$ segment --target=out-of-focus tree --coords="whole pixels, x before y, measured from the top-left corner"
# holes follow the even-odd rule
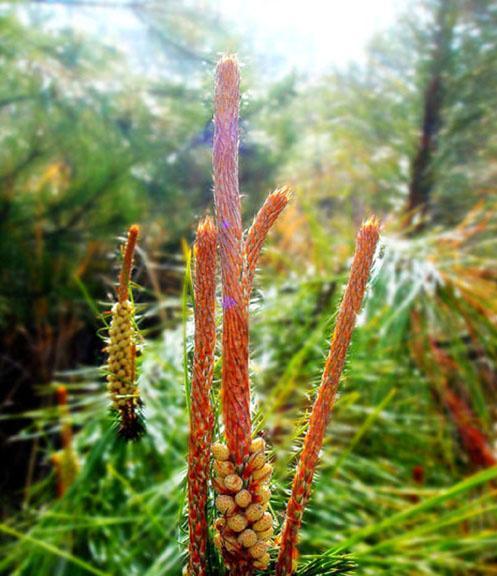
[[[496,86],[497,14],[495,3],[439,0],[427,0],[421,3],[411,3],[409,11],[391,31],[376,38],[370,45],[366,62],[332,74],[309,85],[291,113],[301,137],[286,171],[298,180],[307,197],[311,195],[339,221],[341,216],[360,218],[368,211],[401,213],[410,208],[424,214],[427,220],[437,224],[454,224],[478,201],[486,199],[496,184],[495,163]]]
[[[444,106],[447,94],[447,79],[451,72],[452,59],[452,46],[456,17],[455,4],[442,0],[437,0],[433,5],[432,11],[433,15],[431,24],[426,40],[430,52],[425,67],[424,88],[422,100],[422,107],[421,126],[419,138],[411,163],[408,198],[408,209],[411,217],[416,216],[418,211],[423,218],[428,213],[432,194],[436,179],[434,163],[443,122],[443,116]]]
[[[452,36],[450,64],[446,76],[446,86],[442,109],[442,125],[437,153],[434,159],[435,180],[432,201],[430,205],[430,215],[435,222],[440,220],[451,223],[458,221],[474,205],[475,201],[491,199],[497,185],[496,159],[497,155],[497,118],[495,112],[497,99],[497,5],[489,0],[460,0],[454,19]]]

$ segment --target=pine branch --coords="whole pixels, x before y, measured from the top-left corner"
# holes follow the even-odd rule
[[[195,344],[191,393],[191,405],[188,472],[189,572],[190,576],[205,576],[207,572],[206,556],[208,537],[208,524],[206,511],[210,465],[210,448],[214,423],[210,395],[213,378],[215,345],[216,339],[215,305],[216,287],[216,231],[212,220],[208,217],[198,225],[195,249],[195,268],[194,273],[195,289]]]
[[[266,237],[271,228],[288,203],[290,196],[290,188],[286,186],[271,193],[266,199],[256,216],[253,223],[248,232],[244,247],[245,259],[245,266],[243,278],[244,294],[247,305],[249,303],[253,282],[258,260]]]
[[[352,559],[346,556],[336,557],[331,557],[324,555],[306,563],[296,572],[296,576],[353,576],[356,572],[357,565]]]
[[[293,573],[297,559],[297,542],[305,507],[310,496],[311,486],[330,415],[335,402],[336,395],[357,315],[360,310],[379,236],[379,222],[374,218],[363,224],[357,236],[355,253],[348,282],[340,308],[336,324],[331,341],[329,354],[325,364],[320,387],[311,413],[308,430],[304,440],[303,448],[293,482],[291,496],[288,503],[282,533],[280,550],[276,570],[276,576],[288,576]]]
[[[251,436],[248,334],[248,309],[243,296],[242,280],[243,248],[241,212],[238,177],[239,113],[240,92],[239,87],[240,76],[238,63],[235,57],[228,56],[221,59],[217,67],[216,76],[213,158],[214,190],[222,277],[223,329],[222,351],[223,355],[221,396],[226,438],[229,451],[234,457],[237,465],[241,465],[248,456]]]
[[[113,407],[119,418],[119,435],[126,440],[135,440],[141,437],[144,432],[144,425],[142,411],[142,403],[136,379],[136,331],[134,325],[134,305],[129,299],[129,285],[134,256],[139,230],[138,225],[134,225],[129,228],[127,241],[124,247],[124,254],[117,292],[118,300],[112,309],[112,318],[109,331],[108,352],[108,368],[107,381]]]

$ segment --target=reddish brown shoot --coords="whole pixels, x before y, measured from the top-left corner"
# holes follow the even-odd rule
[[[357,315],[361,307],[379,236],[379,222],[373,218],[363,224],[357,236],[356,248],[347,286],[341,303],[335,328],[331,340],[329,352],[325,365],[319,390],[312,410],[308,429],[292,486],[292,492],[287,507],[276,571],[276,576],[288,576],[293,573],[297,557],[298,534],[301,526],[303,514],[310,495],[312,482],[323,440],[335,399]]]
[[[134,254],[139,233],[139,225],[132,225],[128,231],[128,235],[124,250],[124,255],[122,268],[120,273],[118,291],[118,300],[122,303],[128,299],[128,289],[133,261]]]

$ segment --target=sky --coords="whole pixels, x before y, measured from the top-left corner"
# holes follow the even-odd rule
[[[254,54],[270,60],[277,71],[283,74],[293,69],[311,76],[319,74],[333,67],[343,67],[352,62],[360,62],[364,59],[366,47],[373,36],[391,26],[408,0],[182,0],[201,8],[204,4],[219,14],[223,21],[229,22],[234,32],[247,40]],[[68,25],[90,33],[97,33],[100,39],[119,46],[139,61],[144,61],[142,56],[147,50],[147,40],[144,24],[130,8],[115,8],[130,0],[105,0],[114,4],[113,8],[98,7],[98,1],[89,7],[82,7],[78,2],[71,7],[71,0],[47,0],[43,5],[27,4],[31,8],[44,12],[53,26]],[[162,3],[166,10],[168,0],[154,0]]]
[[[243,35],[249,35],[258,54],[270,51],[279,56],[284,65],[312,73],[319,73],[333,66],[342,67],[352,62],[361,61],[364,57],[366,47],[373,36],[391,26],[405,5],[404,0],[213,0],[213,4],[225,17],[229,18]]]

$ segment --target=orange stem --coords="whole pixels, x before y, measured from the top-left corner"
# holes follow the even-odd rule
[[[280,189],[277,189],[268,196],[256,216],[253,223],[248,232],[245,244],[245,266],[243,280],[244,293],[247,305],[249,301],[257,264],[262,248],[265,239],[269,231],[277,219],[288,203],[290,198],[290,191],[289,187],[285,186]]]
[[[123,263],[119,278],[118,299],[121,303],[128,299],[128,290],[134,254],[139,233],[139,225],[132,225],[128,231],[127,241],[125,245]]]
[[[221,397],[226,439],[229,450],[234,456],[236,464],[240,465],[248,457],[251,435],[249,360],[248,308],[245,301],[242,283],[243,253],[242,225],[238,178],[239,106],[240,92],[239,88],[240,74],[236,58],[228,56],[221,59],[216,70],[216,77],[213,156],[214,190],[222,276],[223,320],[223,355]]]
[[[68,406],[68,395],[67,388],[61,384],[56,390],[56,394],[59,411],[61,426],[61,433],[62,445],[64,449],[68,450],[72,448],[72,428],[70,420],[70,414]]]
[[[189,576],[206,576],[206,557],[208,533],[208,525],[206,508],[210,465],[210,449],[214,420],[210,397],[213,376],[216,335],[215,308],[216,282],[216,231],[212,220],[208,217],[198,225],[195,249],[195,267],[194,271],[195,287],[195,341],[191,395],[191,406],[188,471],[189,531]]]
[[[458,431],[461,442],[472,464],[480,468],[488,468],[497,464],[497,457],[492,448],[489,440],[482,430],[483,426],[469,405],[449,387],[449,374],[457,374],[457,365],[453,358],[437,344],[434,338],[430,338],[430,348],[432,353],[441,374],[439,395],[446,406]]]
[[[287,576],[293,573],[297,552],[298,534],[301,526],[304,510],[310,495],[312,481],[328,423],[335,399],[357,315],[361,307],[375,251],[379,237],[379,222],[373,218],[362,225],[356,240],[356,248],[347,286],[341,303],[337,320],[331,340],[330,347],[317,397],[314,403],[302,451],[293,482],[291,495],[287,507],[275,576]]]

